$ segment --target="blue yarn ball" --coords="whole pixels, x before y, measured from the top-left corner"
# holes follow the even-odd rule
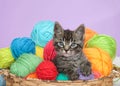
[[[6,86],[6,82],[4,78],[4,75],[0,75],[0,86]]]
[[[35,44],[33,40],[32,42],[32,39],[25,37],[21,38],[16,38],[12,41],[11,46],[10,46],[13,57],[16,59],[21,55],[24,53],[30,53],[35,54]]]
[[[54,31],[54,27],[55,23],[51,21],[41,21],[36,24],[35,25],[31,33],[31,37],[32,39],[36,44],[37,45],[41,47],[44,47],[47,43],[49,41],[53,38]]]

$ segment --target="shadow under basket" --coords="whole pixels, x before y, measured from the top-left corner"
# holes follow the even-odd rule
[[[0,70],[0,74],[3,74],[6,81],[6,86],[113,86],[113,78],[117,78],[120,77],[120,71],[116,68],[115,68],[108,77],[101,78],[92,80],[85,81],[81,80],[71,81],[70,80],[66,81],[45,81],[37,79],[33,79],[31,78],[27,79],[19,77],[16,76],[10,73],[9,70],[4,69]]]

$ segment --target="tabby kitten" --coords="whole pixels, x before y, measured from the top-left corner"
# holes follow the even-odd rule
[[[74,80],[78,79],[79,75],[78,74],[78,69],[80,69],[80,72],[85,76],[87,76],[91,74],[91,65],[90,63],[86,58],[82,50],[83,46],[84,37],[85,29],[84,25],[83,24],[78,27],[75,31],[65,30],[63,30],[63,29],[59,23],[57,22],[55,22],[54,33],[53,41],[55,49],[57,53],[57,54],[54,60],[53,61],[57,68],[59,73],[63,73],[67,74],[70,80]]]

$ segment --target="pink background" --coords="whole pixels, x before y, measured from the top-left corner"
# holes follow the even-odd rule
[[[59,21],[62,25],[65,28],[74,29],[78,27],[81,23],[83,23],[87,26],[101,34],[106,34],[112,36],[116,39],[117,43],[117,55],[120,56],[120,29],[120,0],[0,0],[0,48],[7,47],[9,47],[12,40],[17,37],[21,37],[25,36],[29,37],[35,23],[36,23],[41,20],[46,20]]]

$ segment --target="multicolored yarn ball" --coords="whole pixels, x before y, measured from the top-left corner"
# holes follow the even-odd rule
[[[112,61],[108,53],[99,48],[84,48],[83,51],[86,56],[91,63],[92,65],[92,71],[94,71],[98,72],[103,76],[107,76],[111,73],[112,67]]]
[[[55,58],[56,54],[55,48],[54,48],[53,44],[53,40],[50,40],[46,45],[44,48],[44,52],[43,57],[44,55],[44,60],[53,60]]]
[[[6,86],[6,80],[4,79],[4,75],[0,75],[0,86]]]
[[[32,39],[25,37],[21,38],[16,38],[12,41],[11,45],[10,49],[11,47],[11,51],[14,58],[16,59],[21,55],[24,53],[30,53],[35,54],[35,44],[32,40]]]
[[[11,73],[16,75],[19,76],[24,77],[31,73],[35,71],[36,67],[38,66],[41,61],[42,63],[42,59],[32,54],[23,54],[15,61],[17,62],[15,62],[11,65],[10,70]]]
[[[91,74],[88,76],[81,75],[83,74],[80,72],[80,68],[78,71],[79,75],[79,80],[89,80],[94,79],[94,75],[92,74]]]
[[[85,36],[84,43],[87,44],[85,43],[93,37],[93,36],[97,34],[98,33],[92,30],[93,29],[86,28],[85,31]]]
[[[108,53],[109,53],[110,56],[113,60],[115,58],[116,54],[116,43],[115,39],[110,36],[106,35],[96,35],[93,37],[87,42],[86,47],[90,48],[94,47],[92,48],[96,47],[100,48]]]
[[[38,77],[36,73],[37,72],[34,72],[29,74],[25,77],[26,79],[31,78],[38,79]]]
[[[69,80],[68,76],[63,73],[59,73],[56,79],[56,80],[63,81]]]
[[[39,57],[43,58],[43,48],[38,46],[36,46],[36,55]]]
[[[9,68],[14,61],[14,59],[11,53],[10,48],[1,48],[0,51],[0,68]]]
[[[55,64],[50,61],[46,61],[48,60],[44,61],[41,63],[39,65],[36,69],[36,72],[39,79],[46,80],[56,80],[56,78],[58,74],[56,66],[54,65]]]
[[[50,21],[41,21],[37,23],[34,27],[31,33],[31,37],[32,39],[36,44],[37,45],[41,47],[44,47],[47,43],[49,41],[53,38],[54,31],[53,33],[54,29],[54,22]]]

